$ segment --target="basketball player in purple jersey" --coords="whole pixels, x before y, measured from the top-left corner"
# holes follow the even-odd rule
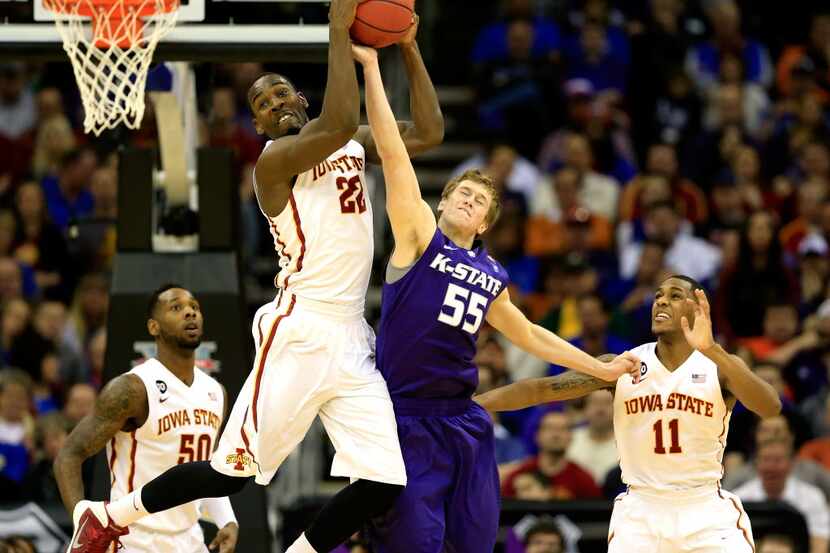
[[[377,365],[386,380],[395,410],[408,484],[387,514],[372,521],[372,538],[380,553],[478,553],[492,551],[496,539],[499,511],[499,486],[494,453],[493,428],[489,414],[470,399],[477,386],[477,369],[473,363],[477,333],[485,320],[523,349],[550,362],[611,381],[626,373],[636,377],[639,360],[628,352],[604,364],[530,321],[511,303],[506,287],[509,276],[476,239],[493,223],[499,213],[499,199],[491,179],[473,170],[447,183],[438,208],[438,221],[421,197],[416,177],[383,88],[375,50],[353,45],[354,56],[363,66],[369,124],[382,165],[387,188],[387,207],[395,242],[384,282],[380,330],[377,342]]]

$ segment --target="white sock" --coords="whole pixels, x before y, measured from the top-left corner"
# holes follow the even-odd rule
[[[109,503],[106,508],[109,515],[113,522],[118,526],[125,527],[149,514],[144,507],[141,501],[141,493],[142,487],[116,500]]]
[[[286,553],[317,553],[315,549],[311,546],[306,538],[305,533],[303,533],[286,551]]]

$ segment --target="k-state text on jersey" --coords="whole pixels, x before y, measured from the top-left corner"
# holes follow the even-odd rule
[[[448,274],[457,279],[479,287],[491,294],[493,297],[497,296],[502,287],[502,282],[495,278],[480,270],[460,262],[455,264],[452,263],[452,259],[446,256],[441,253],[437,253],[430,265],[431,268],[443,273]]]

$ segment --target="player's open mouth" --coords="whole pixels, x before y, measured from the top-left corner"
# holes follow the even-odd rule
[[[655,314],[654,320],[657,321],[666,321],[671,319],[671,317],[669,314],[660,312],[656,316]]]
[[[278,118],[277,123],[280,124],[284,123],[286,121],[290,118],[294,116],[293,113],[285,113]]]

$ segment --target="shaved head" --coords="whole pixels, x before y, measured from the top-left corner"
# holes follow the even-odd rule
[[[253,109],[254,102],[257,96],[270,87],[280,83],[284,83],[296,91],[296,88],[292,82],[285,76],[275,73],[265,73],[256,79],[249,89],[247,95],[248,104],[251,109]]]

